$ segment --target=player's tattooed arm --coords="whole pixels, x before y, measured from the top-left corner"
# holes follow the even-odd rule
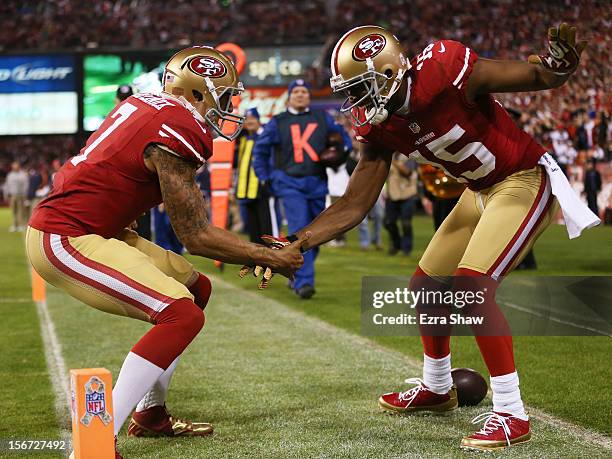
[[[275,250],[245,241],[234,234],[210,224],[206,215],[204,198],[195,180],[196,169],[194,165],[177,155],[152,143],[145,149],[144,156],[147,167],[157,173],[166,211],[179,239],[190,253],[233,264],[258,265],[270,266],[273,270],[289,276],[302,265],[303,261],[299,251],[299,247],[281,251]]]
[[[301,238],[308,232],[312,233],[312,237],[303,244],[303,248],[307,250],[322,244],[353,228],[361,222],[376,202],[387,178],[391,165],[393,151],[371,143],[359,143],[360,153],[360,160],[352,175],[344,195],[322,213],[309,225],[297,232],[296,236]]]
[[[549,48],[545,54],[529,56],[528,62],[479,59],[475,64],[467,86],[467,95],[469,100],[474,100],[478,95],[487,93],[533,91],[555,88],[564,84],[572,73],[576,71],[580,61],[580,57],[587,44],[586,40],[576,41],[576,28],[564,23],[557,27],[550,28],[548,34]]]

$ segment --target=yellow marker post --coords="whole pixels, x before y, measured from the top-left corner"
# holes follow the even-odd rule
[[[70,370],[71,389],[71,409],[73,446],[75,459],[115,459],[112,402],[112,374],[105,368],[90,368],[88,369],[76,369]]]

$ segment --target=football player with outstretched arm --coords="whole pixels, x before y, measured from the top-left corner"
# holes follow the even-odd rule
[[[163,202],[179,239],[190,253],[230,263],[271,265],[289,278],[303,263],[299,242],[281,251],[246,242],[232,233],[212,226],[207,219],[203,197],[195,179],[196,170],[213,154],[213,137],[236,138],[244,120],[234,114],[231,99],[243,90],[235,68],[226,56],[210,47],[193,47],[179,51],[165,66],[162,95],[143,93],[129,97],[111,112],[78,155],[67,161],[55,177],[52,193],[34,209],[26,236],[27,254],[34,268],[46,280],[89,306],[110,313],[151,322],[153,326],[134,346],[124,361],[113,390],[115,436],[136,406],[127,431],[130,436],[199,436],[213,433],[209,423],[183,421],[170,415],[164,404],[170,380],[182,353],[204,325],[204,310],[211,294],[211,282],[182,257],[142,238],[127,228],[143,212]]]
[[[576,42],[576,28],[564,24],[548,31],[549,48],[547,54],[529,56],[528,62],[482,59],[470,48],[456,41],[442,40],[430,44],[409,63],[404,57],[401,46],[396,37],[381,27],[365,26],[350,30],[336,43],[331,60],[331,88],[346,95],[342,110],[350,115],[357,139],[361,142],[361,159],[352,176],[345,195],[309,225],[286,240],[274,240],[272,246],[281,247],[310,233],[312,237],[302,246],[306,250],[328,241],[358,224],[375,202],[388,175],[393,152],[398,151],[421,163],[434,165],[468,186],[458,203],[431,240],[411,280],[410,289],[481,291],[488,286],[484,309],[499,330],[507,330],[507,324],[495,300],[495,287],[519,262],[550,223],[561,206],[570,238],[577,237],[583,229],[596,225],[599,221],[575,195],[554,161],[533,138],[516,126],[503,106],[492,97],[491,93],[544,90],[562,86],[576,69],[586,41]],[[478,333],[476,340],[489,371],[493,398],[493,410],[474,419],[483,428],[461,440],[461,448],[493,450],[528,441],[531,436],[530,423],[521,398],[510,333]],[[403,413],[418,411],[449,411],[457,408],[457,395],[451,379],[450,333],[432,333],[422,326],[421,331],[424,353],[423,377],[410,390],[383,394],[378,402],[384,410]]]

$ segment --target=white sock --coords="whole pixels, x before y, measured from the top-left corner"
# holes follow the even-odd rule
[[[135,406],[149,390],[162,374],[164,370],[154,364],[134,353],[129,352],[123,364],[113,390],[114,426],[114,434],[116,436],[127,418],[131,413]]]
[[[138,404],[136,408],[137,413],[143,411],[154,406],[161,406],[165,403],[171,378],[180,359],[179,355],[162,374],[154,384],[152,388],[149,390]]]
[[[519,386],[519,379],[516,371],[512,373],[500,376],[490,377],[491,388],[493,393],[493,410],[497,412],[508,413],[520,419],[527,420],[528,418],[521,398]]]
[[[433,392],[439,394],[446,394],[451,388],[453,384],[451,374],[451,356],[450,353],[446,356],[439,359],[432,358],[424,354],[423,373],[423,380],[425,385]]]

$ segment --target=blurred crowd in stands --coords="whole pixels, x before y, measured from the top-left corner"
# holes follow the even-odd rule
[[[609,182],[611,151],[610,94],[605,91],[610,85],[610,26],[612,7],[607,0],[555,0],[467,0],[460,2],[449,0],[394,0],[382,2],[378,0],[318,0],[307,2],[292,0],[249,1],[245,0],[177,0],[171,3],[158,0],[104,0],[93,2],[79,2],[75,0],[6,0],[0,3],[0,53],[24,50],[65,50],[118,47],[140,48],[173,48],[195,43],[214,43],[232,41],[245,45],[261,45],[317,43],[323,45],[321,62],[313,65],[308,74],[315,86],[325,86],[330,73],[327,64],[334,43],[341,34],[358,24],[376,24],[389,27],[405,45],[407,55],[414,56],[432,41],[443,38],[459,40],[473,48],[480,56],[510,59],[525,59],[530,53],[544,51],[547,27],[565,21],[577,26],[580,38],[590,39],[577,74],[564,87],[551,91],[499,95],[499,101],[518,112],[520,124],[552,152],[574,181],[582,181],[582,172],[592,158],[604,170],[604,182]],[[9,171],[14,160],[18,161],[32,174],[52,175],[54,168],[78,150],[85,140],[70,136],[0,137],[0,184]]]

